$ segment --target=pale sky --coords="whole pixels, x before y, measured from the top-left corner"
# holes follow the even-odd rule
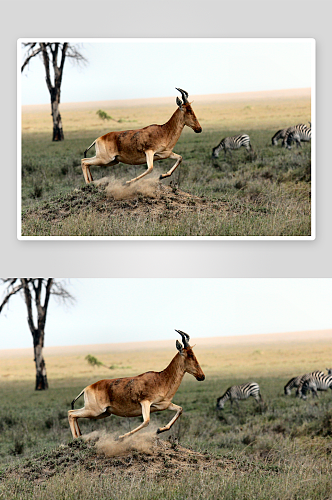
[[[119,39],[99,41],[95,39],[87,39],[80,42],[79,48],[88,61],[86,65],[79,66],[66,59],[61,94],[61,102],[75,102],[169,96],[176,95],[175,87],[183,88],[191,95],[211,94],[312,87],[313,55],[314,39],[203,39]],[[45,79],[45,73],[42,61],[37,55],[30,63],[21,76],[22,88],[22,104],[42,104],[51,102]],[[79,43],[75,38],[69,43]],[[19,59],[19,68],[24,59]]]
[[[332,329],[332,279],[182,279],[106,279],[71,279],[66,282],[68,289],[77,300],[71,305],[61,305],[51,297],[45,332],[45,345],[50,346],[94,344],[169,339],[175,338],[174,328],[184,330],[193,338],[256,334],[327,329]],[[22,296],[14,296],[0,315],[0,349],[32,347],[32,339],[26,319],[27,313]],[[0,285],[0,299],[3,299],[4,287]]]

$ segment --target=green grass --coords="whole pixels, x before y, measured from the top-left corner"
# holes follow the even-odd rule
[[[31,382],[11,382],[0,386],[1,407],[0,414],[0,498],[13,499],[39,499],[51,497],[65,499],[183,499],[190,498],[211,499],[215,498],[232,499],[329,499],[332,494],[331,469],[332,445],[332,393],[322,393],[318,401],[311,398],[306,401],[282,395],[286,378],[268,376],[254,379],[259,383],[266,405],[260,408],[251,398],[232,409],[228,401],[223,411],[215,411],[216,398],[229,386],[243,381],[235,378],[208,377],[202,384],[187,375],[173,400],[185,410],[179,420],[163,438],[177,439],[180,445],[207,454],[219,465],[209,466],[187,472],[175,471],[171,464],[165,463],[164,474],[155,474],[143,465],[139,474],[129,472],[126,462],[107,462],[107,473],[105,463],[96,461],[93,449],[80,441],[73,447],[67,420],[67,412],[74,394],[81,392],[83,380],[77,379],[52,381],[50,390],[42,393],[33,391]],[[82,434],[102,429],[119,434],[137,425],[140,420],[113,417],[101,421],[81,420]],[[150,425],[159,425],[168,422],[173,413],[165,411],[153,414]],[[45,479],[46,472],[51,470],[50,477]],[[43,481],[37,480],[40,474],[44,475]],[[22,474],[28,468],[30,474]],[[122,466],[117,473],[117,464]]]
[[[154,217],[147,212],[144,216],[134,217],[131,210],[123,209],[121,216],[112,217],[112,210],[108,207],[106,197],[103,211],[87,204],[88,193],[79,191],[83,206],[77,206],[61,220],[47,220],[39,214],[47,203],[54,203],[56,212],[61,213],[61,204],[65,196],[73,196],[84,184],[80,163],[84,151],[102,131],[98,130],[68,130],[64,142],[52,143],[48,134],[41,132],[24,134],[22,142],[22,205],[23,213],[22,234],[28,236],[34,235],[59,236],[131,236],[186,236],[190,235],[223,236],[306,236],[311,234],[311,145],[305,143],[301,149],[286,150],[280,147],[271,147],[271,137],[279,127],[266,123],[266,128],[260,128],[252,115],[247,124],[244,116],[236,109],[239,122],[235,128],[230,128],[215,121],[203,125],[203,134],[194,134],[192,130],[185,128],[174,150],[183,156],[183,162],[168,181],[161,181],[165,184],[175,183],[180,189],[193,195],[205,198],[209,202],[205,210],[176,213],[166,204],[160,216]],[[250,135],[254,153],[249,155],[243,148],[224,158],[223,151],[218,159],[211,159],[212,147],[219,143],[222,137],[236,134],[243,130]],[[111,168],[91,168],[94,179],[112,175],[117,179],[129,179],[145,170],[145,166],[135,167],[122,164]],[[156,163],[153,175],[167,171],[174,161],[166,160]],[[213,203],[222,204],[224,208],[222,213],[210,208]],[[293,121],[299,121],[294,115]]]

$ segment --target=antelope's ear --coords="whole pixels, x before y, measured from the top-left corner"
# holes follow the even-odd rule
[[[177,340],[176,341],[176,347],[180,354],[183,355],[183,347],[181,343]]]
[[[182,102],[178,96],[176,99],[176,103],[181,110],[182,108]]]

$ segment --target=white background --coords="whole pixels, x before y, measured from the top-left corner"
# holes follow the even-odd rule
[[[2,154],[0,204],[1,239],[0,246],[0,276],[133,277],[332,277],[331,240],[331,196],[332,178],[331,155],[331,72],[330,1],[278,0],[277,4],[269,1],[210,1],[169,1],[93,2],[69,0],[56,2],[36,1],[7,3],[2,32],[2,70],[1,85],[2,95],[1,138]],[[53,37],[194,37],[314,37],[317,43],[317,207],[316,241],[296,241],[17,241],[16,233],[16,40],[23,37]],[[175,72],[185,54],[180,54],[169,72]]]

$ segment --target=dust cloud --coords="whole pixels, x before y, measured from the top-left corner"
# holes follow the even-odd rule
[[[154,428],[149,428],[149,430],[144,431],[140,431],[128,437],[119,440],[118,435],[114,433],[110,434],[105,431],[95,431],[82,436],[82,439],[88,442],[95,442],[95,447],[98,453],[102,454],[108,457],[122,456],[134,451],[135,451],[147,454],[153,454],[153,449],[157,440],[156,430],[157,432],[157,426]]]
[[[133,199],[139,195],[146,197],[153,198],[157,197],[158,190],[160,189],[160,183],[158,178],[149,178],[140,180],[135,182],[131,184],[126,184],[126,179],[116,179],[113,177],[105,177],[93,183],[98,186],[105,186],[105,191],[108,197],[112,198],[117,201],[129,199]]]

